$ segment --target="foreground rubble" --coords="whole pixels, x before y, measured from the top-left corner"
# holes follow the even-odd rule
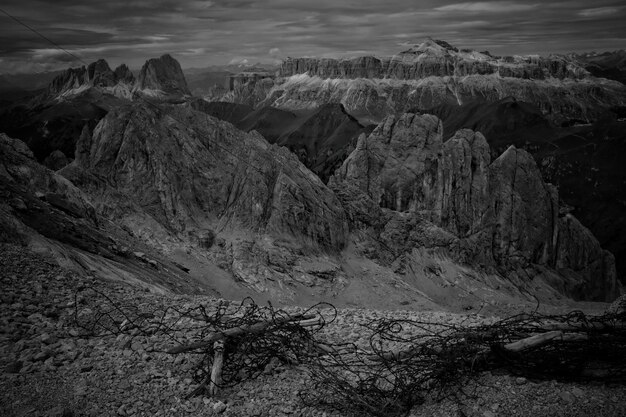
[[[120,306],[131,306],[139,311],[154,312],[157,306],[162,310],[188,308],[201,304],[209,308],[217,306],[220,300],[197,296],[169,296],[157,295],[130,286],[99,281],[88,277],[81,277],[19,247],[2,245],[0,249],[1,282],[0,309],[0,414],[7,416],[191,416],[341,416],[335,411],[303,406],[298,395],[310,385],[306,367],[272,363],[259,378],[220,391],[216,398],[197,397],[186,400],[187,395],[198,385],[192,379],[197,357],[191,354],[171,355],[163,352],[174,343],[162,334],[143,335],[132,331],[117,335],[93,337],[76,325],[76,317],[81,321],[106,299]],[[423,406],[415,407],[410,415],[461,416],[490,416],[505,415],[528,416],[614,416],[626,414],[626,397],[623,386],[565,384],[552,381],[532,381],[524,378],[485,373],[479,379],[476,385],[468,387],[468,396],[460,405],[450,399],[439,403],[429,399]],[[417,318],[447,322],[488,322],[494,320],[479,315],[463,316],[440,312],[393,312],[357,309],[341,309],[336,321],[325,328],[322,337],[332,341],[351,341],[363,346],[365,341],[358,325],[376,317]],[[180,334],[183,339],[192,335]]]

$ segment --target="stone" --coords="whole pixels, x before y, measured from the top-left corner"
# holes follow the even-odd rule
[[[227,405],[221,401],[218,400],[218,401],[214,403],[212,407],[214,412],[218,414],[220,414],[224,412],[227,408]]]
[[[523,377],[519,377],[515,379],[515,383],[518,385],[525,385],[527,383],[527,379]]]
[[[575,397],[570,392],[566,391],[561,391],[560,393],[559,391],[559,396],[564,402],[568,403],[572,403],[575,401]]]
[[[5,372],[8,373],[19,373],[23,365],[23,362],[19,361],[13,361],[8,363],[5,367]]]

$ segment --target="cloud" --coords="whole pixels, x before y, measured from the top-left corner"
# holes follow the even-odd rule
[[[538,4],[529,4],[517,3],[509,1],[503,1],[501,2],[479,2],[457,3],[435,8],[435,10],[442,12],[451,12],[494,13],[505,13],[527,11],[537,8]]]
[[[599,8],[595,8],[585,9],[578,12],[578,15],[585,17],[601,17],[611,15],[617,13],[620,9],[616,7],[601,7]]]
[[[338,57],[355,54],[392,55],[399,51],[398,42],[420,42],[429,37],[445,40],[460,48],[487,49],[496,54],[546,53],[623,48],[626,36],[624,0],[594,0],[592,7],[588,0],[560,0],[541,2],[537,0],[474,1],[454,0],[387,0],[383,2],[375,0],[346,1],[338,0],[212,0],[109,0],[103,3],[85,0],[3,0],[3,8],[86,62],[105,57],[111,65],[127,64],[138,68],[147,59],[167,52],[179,59],[183,67],[203,67],[248,59],[250,63],[271,62],[285,56],[327,56]],[[68,66],[67,58],[34,52],[53,46],[10,19],[0,15],[0,72],[14,70],[22,62],[26,68],[33,59],[59,69]]]

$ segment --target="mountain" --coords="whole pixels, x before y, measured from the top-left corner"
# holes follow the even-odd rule
[[[424,256],[445,256],[487,271],[497,271],[512,282],[526,286],[529,279],[542,281],[577,299],[612,300],[619,292],[613,255],[601,248],[595,237],[570,214],[559,214],[558,190],[544,181],[532,155],[512,146],[492,162],[489,146],[482,134],[462,129],[444,144],[442,122],[433,115],[404,114],[398,118],[391,116],[384,120],[369,137],[362,135],[356,147],[330,181],[331,187],[340,197],[354,228],[365,228],[371,232],[362,244],[377,256],[409,274],[424,267]]]
[[[326,183],[334,171],[343,161],[354,147],[356,140],[361,133],[369,133],[373,130],[373,126],[363,126],[355,118],[348,114],[343,105],[336,103],[329,103],[313,111],[295,113],[270,107],[264,107],[255,110],[251,107],[243,104],[223,102],[207,102],[203,100],[196,100],[190,104],[193,108],[220,119],[228,121],[240,129],[246,131],[255,131],[261,134],[268,142],[277,144],[285,147],[295,154],[305,166],[313,171]]]
[[[622,84],[626,84],[626,50],[618,50],[618,51],[599,53],[595,53],[571,54],[572,59],[577,60],[588,71],[595,76],[615,80],[621,82]]]
[[[11,103],[0,109],[0,131],[21,139],[27,143],[38,161],[42,162],[57,151],[62,153],[65,158],[57,154],[55,167],[59,167],[59,162],[64,160],[69,161],[74,157],[76,142],[86,125],[91,130],[107,112],[128,102],[146,96],[151,100],[179,102],[189,92],[180,65],[170,55],[165,55],[160,58],[148,60],[142,68],[137,79],[124,63],[112,70],[106,61],[101,59],[86,66],[68,69],[56,76],[41,94]]]
[[[592,124],[578,123],[568,126],[553,126],[536,105],[507,98],[492,103],[473,102],[462,105],[450,104],[442,105],[420,112],[437,115],[443,122],[444,140],[450,138],[460,129],[466,128],[481,132],[486,138],[491,148],[492,158],[496,158],[511,145],[527,150],[535,158],[545,180],[557,186],[563,203],[597,237],[602,246],[615,254],[618,274],[621,280],[626,279],[626,220],[621,214],[625,208],[626,196],[618,184],[626,183],[626,167],[619,161],[626,145],[626,121],[618,119],[618,115],[610,112]]]
[[[459,308],[460,290],[468,287],[497,304],[531,296],[550,303],[565,295],[582,299],[613,299],[619,290],[612,257],[571,214],[560,215],[556,189],[544,183],[531,156],[524,151],[512,148],[492,162],[486,140],[479,134],[464,129],[444,144],[442,123],[436,116],[407,114],[386,119],[368,136],[364,133],[327,186],[284,147],[270,144],[256,132],[247,133],[187,106],[130,102],[109,110],[93,129],[84,129],[77,144],[74,161],[55,173],[38,165],[22,142],[6,139],[23,156],[18,163],[13,162],[15,151],[2,151],[0,158],[12,182],[22,184],[7,196],[10,203],[15,195],[27,195],[25,207],[17,201],[3,212],[3,236],[13,236],[16,226],[30,247],[44,235],[47,248],[62,248],[60,259],[84,259],[84,253],[96,275],[134,278],[165,291],[178,281],[221,294],[255,294],[291,302],[325,296],[341,302],[424,306],[433,303]],[[327,108],[313,120],[330,120],[342,112],[342,108]],[[156,278],[146,275],[143,268],[157,268]],[[174,268],[173,282],[163,278]],[[44,179],[33,183],[33,172]],[[139,247],[138,254],[122,247]],[[60,181],[65,188],[49,188]],[[45,200],[34,194],[39,188]]]
[[[28,248],[55,259],[61,266],[79,273],[81,277],[97,277],[104,280],[130,283],[140,288],[160,293],[198,292],[216,295],[215,288],[188,274],[182,267],[115,224],[100,216],[84,193],[67,179],[37,163],[28,147],[20,141],[0,133],[0,238],[0,243],[8,243],[20,248]]]
[[[319,176],[326,183],[329,178],[342,163],[356,144],[357,139],[362,132],[368,134],[373,130],[373,126],[363,126],[353,117],[347,113],[343,105],[335,103],[330,103],[320,107],[293,131],[286,133],[279,137],[276,143],[286,147],[297,156],[305,165]]]
[[[495,74],[501,77],[526,79],[567,78],[579,79],[587,76],[588,72],[575,61],[563,56],[552,55],[548,57],[530,56],[495,57],[487,53],[468,50],[459,50],[444,41],[430,39],[422,43],[391,57],[382,58],[371,56],[343,59],[289,58],[282,63],[279,75],[286,77],[306,73],[310,76],[317,76],[323,79],[332,78],[343,78],[354,79],[361,78],[378,79],[389,78],[403,80],[417,80],[433,76],[440,77],[449,76],[462,77],[472,75],[484,75]]]
[[[133,75],[126,65],[122,64],[113,71],[104,59],[100,59],[90,64],[86,67],[71,68],[65,71],[52,80],[48,87],[48,93],[50,97],[58,98],[75,96],[91,88],[96,88],[103,92],[106,92],[124,98],[131,98],[130,91],[135,80]]]
[[[338,102],[343,104],[348,112],[365,124],[379,122],[387,115],[400,113],[413,109],[427,109],[450,103],[462,104],[479,101],[489,103],[513,96],[518,101],[533,102],[550,121],[559,124],[575,120],[591,121],[596,119],[609,109],[626,106],[626,86],[616,81],[593,77],[578,61],[566,56],[552,55],[548,57],[530,56],[494,57],[487,53],[457,49],[441,41],[428,40],[394,56],[385,58],[369,56],[345,59],[287,58],[279,71],[280,77],[273,81],[268,79],[250,82],[233,90],[229,101],[261,107],[270,106],[290,111],[316,108],[326,103]]]
[[[181,67],[179,63],[169,55],[165,54],[158,58],[149,59],[142,67],[137,78],[135,89],[144,94],[151,95],[191,95]]]

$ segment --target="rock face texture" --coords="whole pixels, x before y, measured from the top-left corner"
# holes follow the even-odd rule
[[[71,162],[62,151],[58,150],[54,150],[43,162],[43,166],[44,165],[51,170],[56,171],[66,166]]]
[[[95,88],[102,92],[126,99],[133,99],[133,93],[139,93],[159,97],[179,97],[191,95],[180,65],[174,58],[166,54],[159,58],[149,59],[142,67],[136,79],[128,67],[123,63],[113,71],[104,59],[93,62],[86,67],[70,68],[55,78],[48,87],[47,95],[56,98],[61,97],[65,99],[71,98],[91,88]]]
[[[0,134],[0,242],[27,248],[46,255],[64,267],[80,273],[81,278],[96,277],[110,281],[126,281],[157,292],[170,292],[208,290],[206,283],[189,281],[189,276],[179,267],[112,222],[106,220],[100,216],[85,193],[64,177],[37,163],[28,147],[22,141]]]
[[[307,58],[289,58],[284,61],[279,72],[280,77],[273,81],[268,79],[239,84],[224,100],[260,107],[272,106],[290,110],[317,108],[326,103],[342,103],[350,114],[362,121],[378,123],[387,115],[407,112],[414,109],[426,110],[449,103],[464,104],[475,102],[491,103],[508,97],[535,104],[548,119],[559,124],[572,120],[594,120],[609,109],[626,105],[626,86],[616,81],[593,77],[576,59],[564,56],[529,56],[495,57],[486,52],[459,50],[442,41],[429,40],[392,57],[382,58],[369,56],[343,60]]]
[[[116,86],[124,85],[129,86],[133,84],[134,80],[134,76],[127,66],[123,64],[113,71],[104,59],[100,59],[90,64],[86,67],[70,68],[55,78],[48,87],[48,94],[55,96],[60,95],[69,95],[78,93],[92,87],[96,87],[104,89],[104,91],[113,91]]]
[[[281,64],[280,75],[286,77],[305,73],[322,78],[348,78],[352,79],[363,78],[390,78],[406,80],[415,80],[433,76],[441,77],[496,74],[502,77],[531,79],[560,78],[583,78],[589,74],[575,61],[562,56],[552,56],[546,57],[532,56],[494,57],[487,53],[466,50],[460,51],[444,41],[430,39],[390,58],[379,58],[370,56],[342,59],[288,58]]]
[[[140,90],[155,90],[164,92],[168,94],[174,94],[191,95],[188,87],[180,64],[173,58],[170,55],[166,54],[158,58],[150,59],[143,65],[137,78],[136,88]]]
[[[321,107],[316,111],[294,130],[281,136],[276,143],[289,149],[310,169],[314,172],[325,182],[342,163],[354,146],[358,137],[362,133],[370,133],[372,128],[361,125],[357,120],[347,113],[342,104],[332,103]]]
[[[167,242],[204,242],[198,231],[214,231],[218,238],[210,256],[248,286],[263,291],[269,291],[271,280],[277,277],[292,278],[296,276],[294,253],[338,253],[347,243],[348,227],[344,212],[336,196],[286,148],[268,144],[260,135],[242,132],[231,125],[187,108],[166,107],[158,111],[138,103],[110,112],[98,125],[92,135],[83,135],[78,145],[75,162],[60,172],[89,193],[99,213],[131,229],[136,236],[167,249]],[[254,254],[247,251],[248,246],[256,248]],[[243,241],[233,238],[240,235],[245,236]]]
[[[482,134],[463,129],[443,144],[441,122],[433,115],[404,114],[399,117],[390,116],[381,123],[369,137],[361,136],[357,146],[331,180],[331,187],[338,192],[355,227],[372,226],[380,236],[401,251],[411,251],[414,246],[445,248],[446,254],[469,264],[495,268],[506,276],[514,271],[522,271],[533,265],[548,268],[563,278],[562,290],[575,297],[609,301],[619,294],[612,254],[601,249],[594,236],[570,215],[559,219],[558,194],[555,188],[544,182],[532,156],[525,151],[511,147],[491,163],[489,146]],[[353,204],[360,194],[361,204]],[[363,207],[364,198],[372,201]]]
[[[462,76],[432,76],[416,80],[404,80],[388,78],[376,79],[361,78],[353,79],[344,78],[326,79],[304,73],[280,79],[266,94],[261,102],[245,101],[248,105],[273,106],[289,110],[316,108],[326,103],[335,102],[342,103],[349,113],[361,121],[379,123],[386,115],[406,112],[412,109],[425,110],[448,103],[461,104],[471,102],[491,103],[509,97],[536,105],[545,117],[559,125],[573,119],[586,121],[594,120],[611,108],[626,105],[626,86],[616,81],[592,78],[574,79],[569,78],[540,80],[506,77],[495,74]],[[245,91],[242,96],[251,97],[252,93]]]

